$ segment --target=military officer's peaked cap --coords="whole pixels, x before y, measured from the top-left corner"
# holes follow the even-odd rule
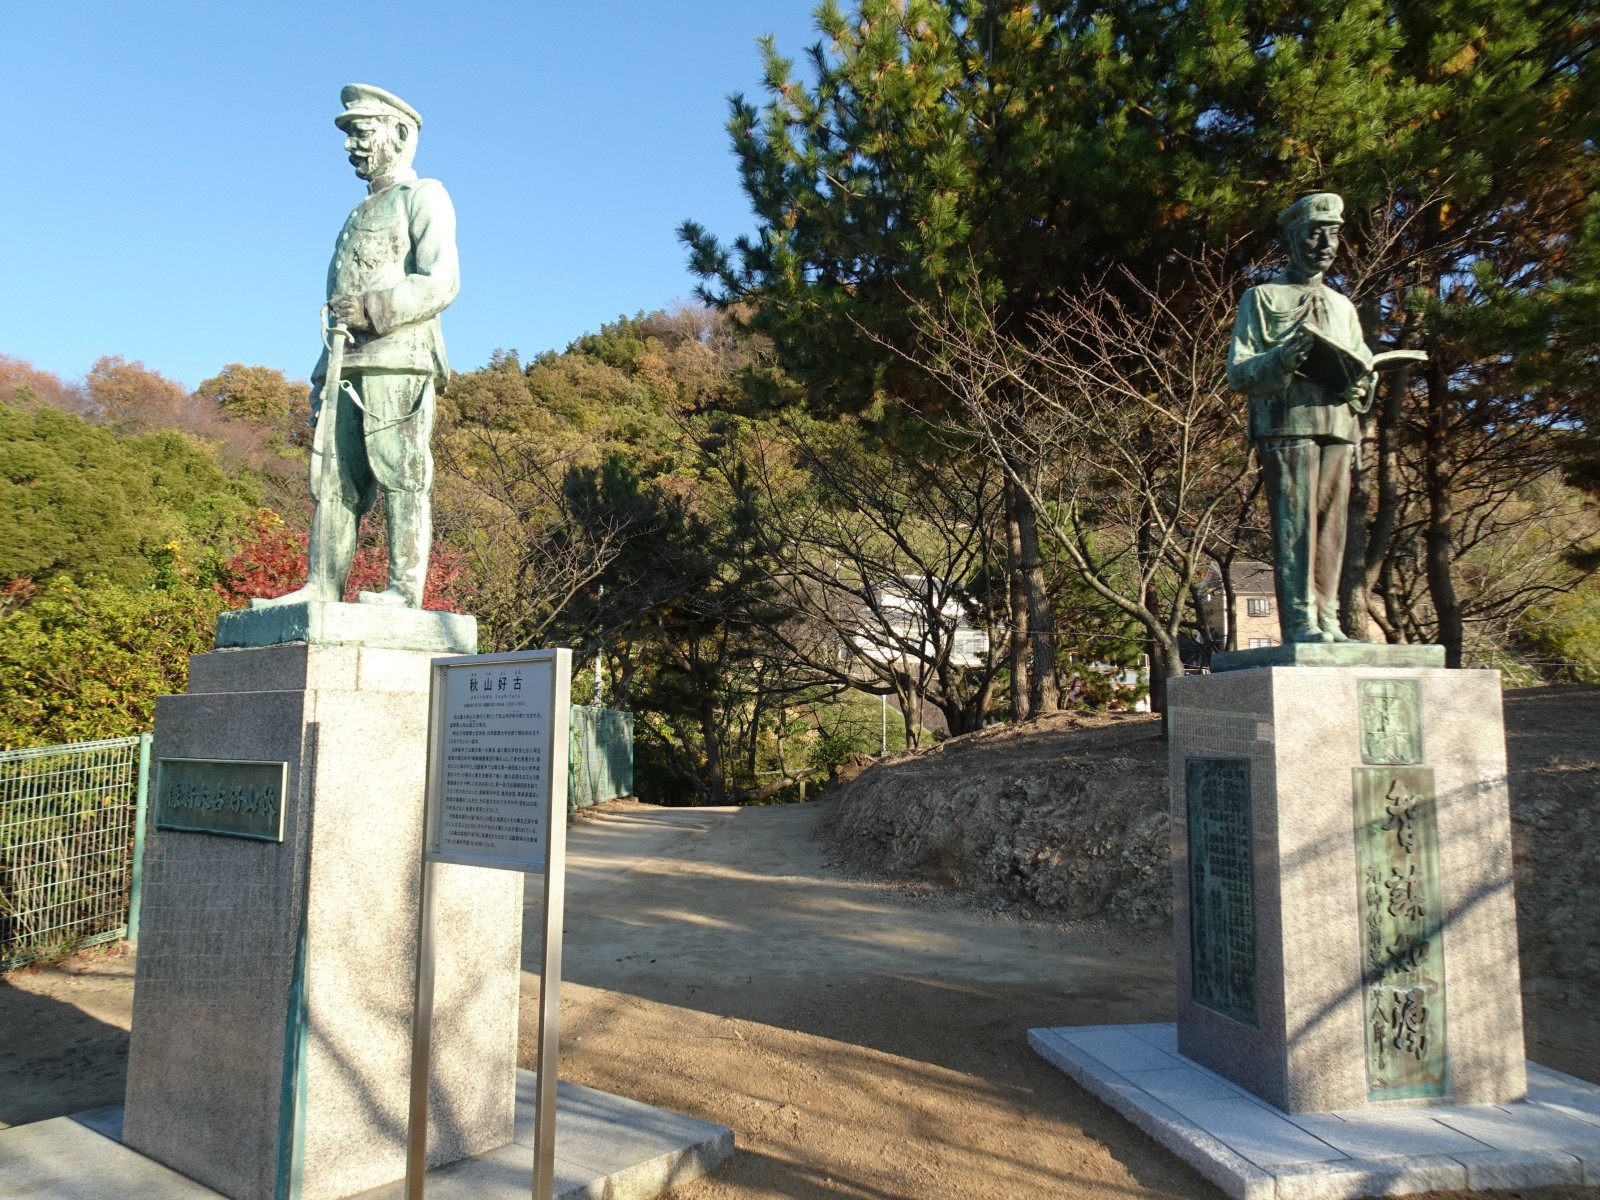
[[[1296,225],[1327,224],[1344,224],[1343,200],[1337,193],[1315,193],[1301,198],[1281,212],[1276,221],[1281,228],[1288,229]]]
[[[345,110],[334,118],[334,122],[340,129],[348,129],[349,122],[360,117],[386,118],[403,118],[420,130],[422,123],[421,115],[410,105],[386,90],[367,84],[347,84],[341,90],[340,97]]]

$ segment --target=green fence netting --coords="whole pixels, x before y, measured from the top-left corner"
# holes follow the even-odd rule
[[[569,808],[574,809],[633,794],[633,714],[629,712],[584,706],[572,706],[570,719]]]
[[[150,739],[147,735],[0,752],[0,971],[58,951],[137,934],[135,847],[140,838]]]

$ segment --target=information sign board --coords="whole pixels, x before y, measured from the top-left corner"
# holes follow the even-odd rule
[[[553,1200],[554,1157],[569,740],[571,650],[558,649],[433,659],[432,664],[427,777],[405,1190],[406,1200],[425,1200],[430,1056],[435,967],[436,871],[440,863],[544,874],[544,892],[535,1094],[533,1200]]]
[[[539,872],[546,868],[553,801],[558,797],[565,812],[569,695],[568,680],[556,661],[557,650],[434,660],[427,852],[431,861]]]

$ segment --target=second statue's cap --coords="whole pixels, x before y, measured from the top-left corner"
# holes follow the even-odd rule
[[[1298,224],[1344,224],[1343,199],[1336,193],[1315,193],[1301,198],[1282,211],[1277,218],[1278,225],[1285,229]]]
[[[347,129],[350,121],[362,117],[403,118],[419,130],[422,124],[422,117],[413,107],[386,90],[367,84],[347,84],[341,90],[340,97],[345,110],[334,118],[334,122],[340,129]]]

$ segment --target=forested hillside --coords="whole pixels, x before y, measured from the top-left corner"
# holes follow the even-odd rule
[[[562,644],[602,663],[602,689],[578,671],[575,695],[637,713],[640,793],[653,800],[712,803],[790,798],[853,754],[893,748],[1073,707],[1128,703],[1118,673],[1145,662],[1156,708],[1167,676],[1200,664],[1236,637],[1197,618],[1204,578],[1267,556],[1264,507],[1224,357],[1239,293],[1277,268],[1273,215],[1309,190],[1341,192],[1348,220],[1333,283],[1357,303],[1371,347],[1426,349],[1427,367],[1389,376],[1363,429],[1343,587],[1346,632],[1379,640],[1442,642],[1452,665],[1500,667],[1515,685],[1600,678],[1597,359],[1600,355],[1600,93],[1592,12],[1544,3],[1053,4],[1007,7],[957,0],[861,0],[820,6],[815,48],[766,46],[766,98],[734,97],[728,129],[755,229],[726,243],[691,219],[679,230],[705,303],[634,316],[526,360],[513,350],[456,377],[440,396],[431,604],[477,613],[487,649]],[[296,585],[305,554],[306,387],[269,368],[231,363],[191,392],[136,363],[102,358],[77,385],[0,357],[0,582],[0,679],[7,746],[144,729],[155,693],[182,687],[185,654],[206,648],[215,611]],[[369,522],[351,591],[382,571],[381,522]]]

